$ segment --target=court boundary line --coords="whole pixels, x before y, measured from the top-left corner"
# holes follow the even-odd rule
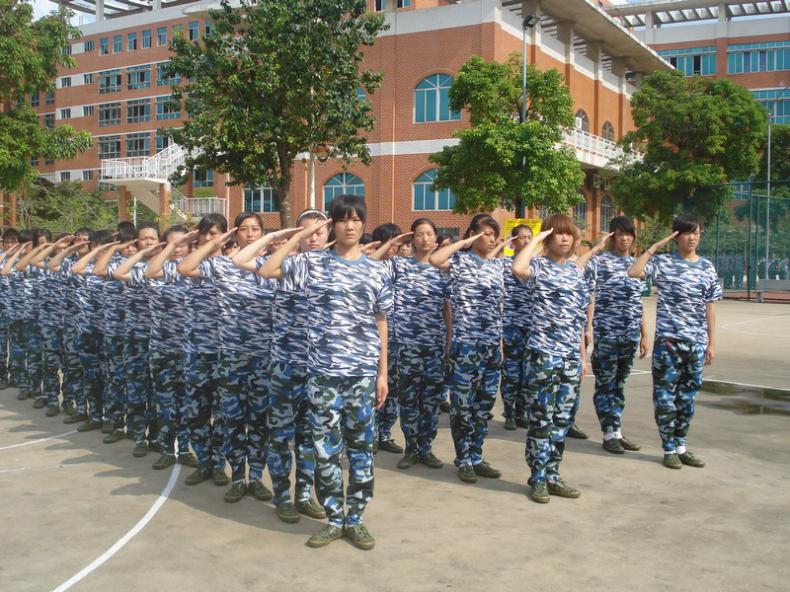
[[[78,430],[75,429],[64,433],[50,436],[42,438],[32,440],[21,443],[0,447],[0,451],[7,450],[24,447],[43,442],[50,440],[61,438],[75,434]]]

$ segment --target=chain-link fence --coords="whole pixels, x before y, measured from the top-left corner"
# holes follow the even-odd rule
[[[788,287],[781,284],[772,283],[770,289],[763,280],[790,280],[790,180],[768,182],[756,181],[732,184],[732,196],[715,220],[709,222],[702,237],[699,252],[714,262],[727,297],[754,300],[759,290],[766,299],[790,299],[790,292],[783,293]]]

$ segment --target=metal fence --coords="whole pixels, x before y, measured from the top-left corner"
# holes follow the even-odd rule
[[[735,298],[754,299],[761,280],[790,280],[790,180],[768,182],[754,181],[732,184],[731,196],[716,218],[708,223],[700,243],[699,252],[714,262],[726,294]]]

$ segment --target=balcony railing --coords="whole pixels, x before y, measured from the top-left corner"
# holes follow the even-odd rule
[[[102,161],[101,175],[103,180],[144,179],[157,180],[163,182],[167,180],[169,176],[185,163],[187,153],[177,144],[172,144],[152,157],[135,157],[120,159],[106,159]]]
[[[599,136],[590,133],[583,130],[574,128],[563,133],[563,143],[575,149],[578,160],[584,164],[592,165],[598,168],[612,168],[611,161],[621,158],[623,154],[622,150],[616,143]],[[635,157],[641,159],[641,154]]]

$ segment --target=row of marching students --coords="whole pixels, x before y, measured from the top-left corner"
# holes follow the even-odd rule
[[[569,261],[580,233],[567,216],[551,216],[531,241],[521,228],[514,232],[515,259],[499,257],[498,224],[489,216],[476,216],[463,241],[438,247],[435,225],[425,217],[415,221],[409,233],[412,257],[391,256],[407,238],[401,234],[361,248],[367,210],[362,197],[341,195],[332,202],[329,216],[311,209],[298,218],[299,227],[265,234],[257,214],[241,213],[230,232],[223,216],[207,215],[193,233],[172,226],[161,243],[156,226],[142,223],[132,236],[93,233],[90,244],[82,237],[4,253],[3,275],[25,281],[43,267],[55,294],[63,294],[63,395],[66,406],[73,399],[76,413],[67,420],[82,423],[80,430],[100,429],[102,417],[113,423],[105,441],[116,441],[131,433],[136,457],[155,449],[162,454],[153,468],[165,468],[178,461],[196,466],[185,482],[192,485],[210,479],[226,485],[225,460],[230,464],[232,483],[224,499],[236,502],[248,492],[260,500],[273,499],[278,519],[296,523],[301,514],[329,520],[307,543],[318,548],[344,536],[361,549],[373,548],[374,539],[363,523],[363,513],[373,494],[373,452],[387,442],[399,412],[385,407],[397,401],[407,449],[398,466],[405,469],[419,462],[436,469],[443,465],[432,453],[443,383],[450,382],[451,429],[459,478],[467,483],[501,474],[483,458],[483,445],[500,380],[503,304],[505,313],[505,378],[502,389],[507,415],[528,411],[527,459],[533,500],[547,502],[549,493],[575,498],[579,493],[558,478],[564,438],[578,404],[578,387],[585,359],[584,327],[590,288],[588,260],[603,243],[577,261]],[[698,343],[688,348],[685,335],[661,334],[669,362],[659,424],[667,458],[699,460],[683,448],[693,405]],[[677,292],[676,262],[663,266],[664,254],[644,266],[659,284],[659,323],[677,307],[694,311],[679,316],[699,330],[698,302],[716,299],[708,287],[700,291],[710,265],[691,253],[689,266],[699,269],[686,291]],[[625,347],[606,396],[613,416],[622,410],[622,386],[631,364]],[[291,440],[296,459],[296,503],[290,501]],[[604,439],[626,443],[616,424],[604,428]],[[221,252],[232,234],[240,249],[231,258]],[[348,488],[343,492],[342,452],[348,456]],[[260,480],[267,465],[274,490],[271,494]],[[662,300],[663,277],[673,296]],[[445,381],[444,360],[448,352],[451,371]],[[330,229],[334,247],[325,248]],[[311,500],[313,485],[321,506]]]

